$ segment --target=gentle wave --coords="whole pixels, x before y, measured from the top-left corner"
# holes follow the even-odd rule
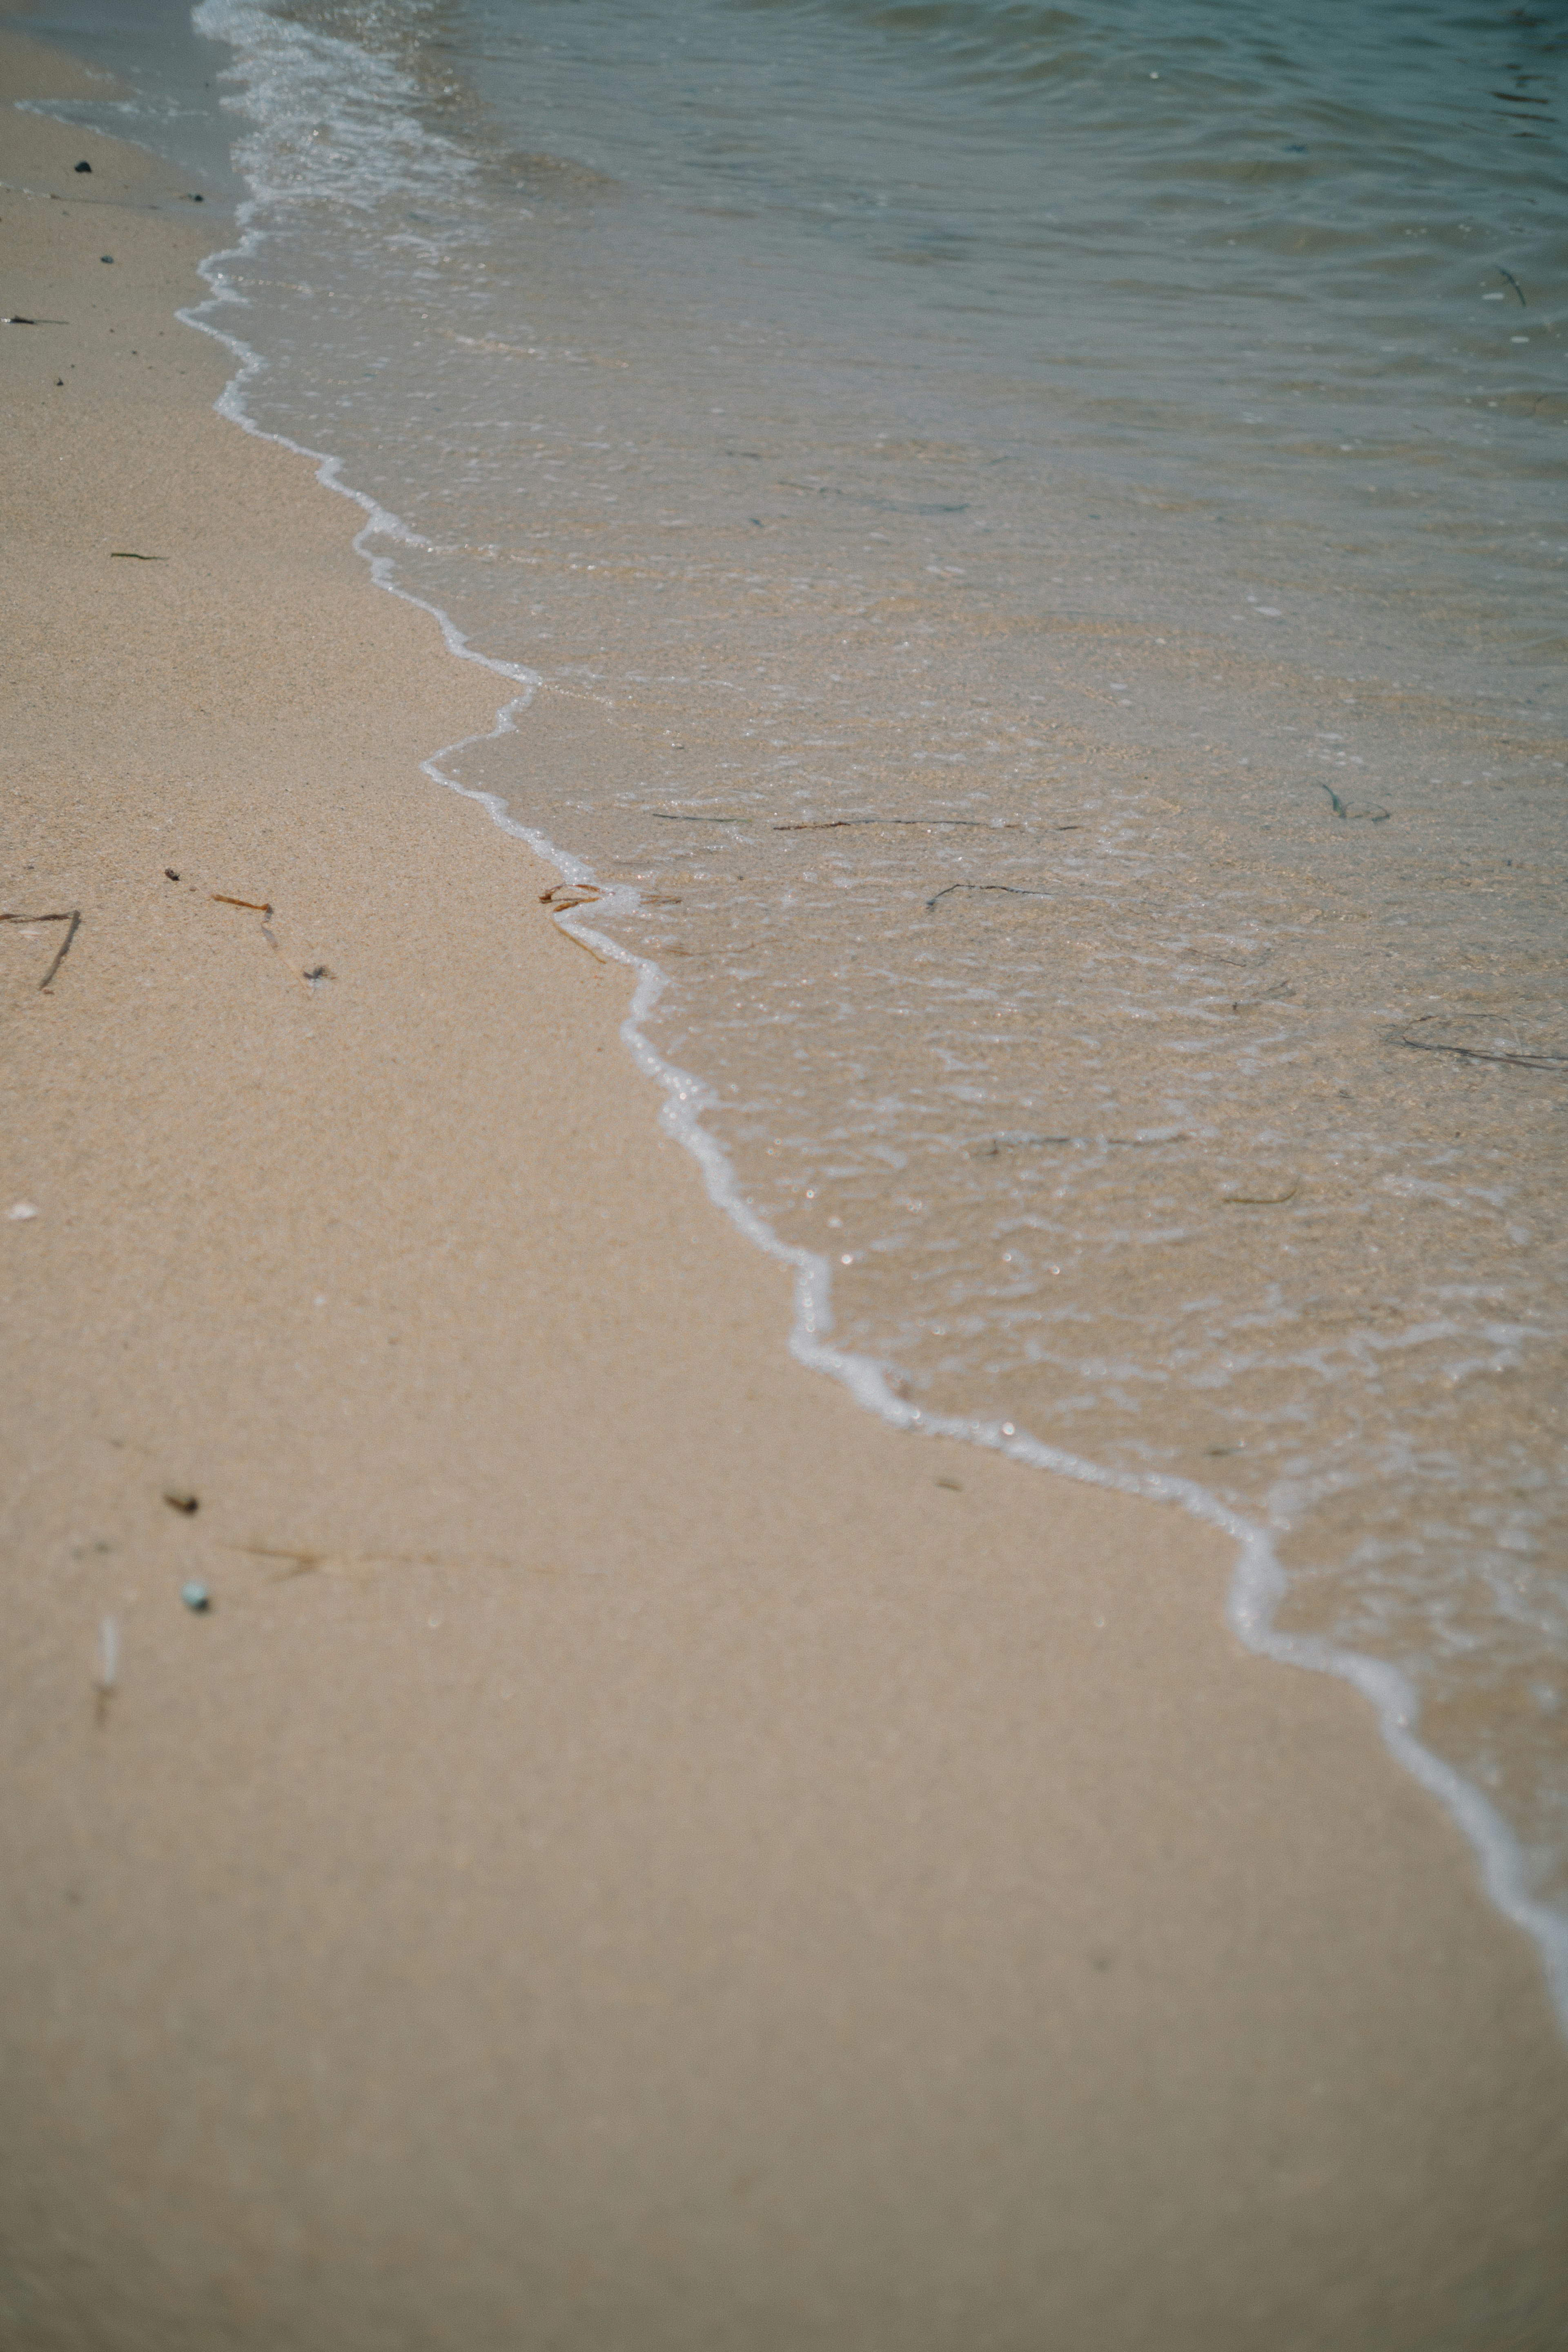
[[[1568,2018],[1568,1924],[1545,1899],[1564,1850],[1551,1696],[1565,1644],[1550,1544],[1561,1471],[1532,1418],[1565,1326],[1535,1240],[1551,1210],[1552,964],[1531,894],[1504,856],[1552,837],[1422,772],[1474,754],[1490,714],[1341,672],[1300,590],[1205,583],[1207,517],[1173,507],[1168,555],[1133,569],[1137,507],[1110,469],[1067,483],[1021,473],[1001,415],[995,343],[964,345],[960,400],[914,356],[904,318],[869,299],[884,231],[852,248],[862,332],[842,356],[831,317],[801,367],[782,331],[732,310],[740,267],[777,260],[782,319],[795,282],[832,291],[839,264],[791,244],[803,186],[747,164],[745,228],[702,230],[703,287],[681,276],[692,209],[625,206],[637,157],[601,135],[526,184],[511,164],[521,101],[437,133],[406,39],[395,57],[252,6],[205,0],[238,46],[255,197],[239,252],[213,258],[215,304],[248,303],[269,364],[247,352],[227,413],[310,455],[370,516],[361,541],[379,582],[436,614],[455,654],[654,713],[677,753],[592,805],[546,778],[520,784],[511,718],[430,767],[575,878],[602,880],[593,937],[637,973],[628,1042],[723,1207],[798,1275],[795,1349],[896,1423],[1001,1446],[1019,1459],[1193,1508],[1237,1540],[1237,1630],[1268,1655],[1345,1675],[1373,1700],[1391,1748],[1467,1827],[1499,1906],[1535,1935]],[[1451,1097],[1405,1083],[1420,1071],[1517,1072],[1535,1096],[1465,1096],[1463,1148],[1431,1125]],[[1433,919],[1449,873],[1494,923],[1488,985],[1458,984],[1460,934]],[[1148,370],[1123,447],[1173,447],[1170,384]],[[1284,665],[1213,644],[1235,626],[1295,631]],[[1245,754],[1215,726],[1206,680],[1249,717]],[[1457,631],[1474,636],[1472,572],[1450,587]],[[636,878],[680,868],[679,912]],[[1519,709],[1521,777],[1544,738]],[[658,167],[679,194],[691,184],[685,152]],[[1378,573],[1365,569],[1351,614],[1363,627]],[[1257,495],[1286,478],[1246,454]]]

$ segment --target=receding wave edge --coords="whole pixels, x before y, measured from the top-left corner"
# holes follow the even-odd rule
[[[858,1402],[900,1431],[980,1445],[1029,1465],[1100,1487],[1176,1506],[1228,1536],[1238,1549],[1226,1606],[1231,1629],[1249,1650],[1276,1663],[1335,1675],[1352,1684],[1372,1706],[1387,1748],[1401,1766],[1449,1811],[1477,1854],[1482,1885],[1494,1906],[1534,1939],[1561,2031],[1568,2040],[1568,1920],[1531,1896],[1521,1843],[1487,1796],[1418,1739],[1418,1697],[1409,1679],[1392,1665],[1314,1638],[1279,1633],[1272,1622],[1287,1586],[1268,1529],[1233,1511],[1195,1482],[1163,1474],[1135,1475],[1112,1471],[1002,1424],[929,1412],[896,1395],[877,1360],[832,1345],[831,1266],[826,1255],[785,1244],[743,1196],[729,1157],[701,1120],[716,1096],[701,1079],[662,1058],[643,1026],[668,983],[659,966],[585,924],[580,912],[555,915],[556,922],[603,958],[625,966],[635,977],[630,1010],[619,1032],[636,1065],[664,1094],[659,1124],[700,1163],[710,1198],[756,1247],[795,1269],[794,1314],[788,1347],[802,1365],[838,1379]],[[447,745],[419,763],[431,781],[483,806],[497,825],[573,881],[596,881],[590,865],[514,816],[503,797],[463,785],[441,765],[467,748],[512,733],[540,681],[538,672],[481,654],[444,610],[398,583],[394,553],[372,551],[369,541],[425,544],[397,516],[342,478],[342,460],[260,426],[245,407],[245,391],[268,362],[209,313],[246,303],[220,272],[223,261],[254,253],[266,238],[240,207],[241,244],[209,255],[198,268],[212,290],[205,302],[177,311],[180,320],[222,342],[239,363],[215,407],[244,431],[313,461],[319,483],[358,504],[366,517],[353,543],[376,585],[431,616],[452,656],[488,669],[514,688],[491,729]],[[641,895],[627,885],[597,885],[605,912],[631,911]]]

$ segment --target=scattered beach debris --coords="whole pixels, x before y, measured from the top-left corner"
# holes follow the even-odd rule
[[[540,894],[540,903],[554,912],[568,911],[574,908],[596,901],[604,896],[602,887],[589,883],[563,880]]]
[[[560,935],[589,955],[596,961],[606,966],[611,960],[604,954],[593,944],[569,929],[558,925],[556,928]]]
[[[934,911],[942,900],[956,892],[963,891],[994,893],[1043,898],[1047,898],[1055,895],[1049,891],[1005,885],[963,881],[948,885],[925,902],[927,911]]]
[[[460,1557],[428,1552],[418,1553],[363,1551],[343,1548],[225,1541],[220,1548],[259,1561],[283,1563],[279,1571],[267,1580],[277,1584],[317,1572],[348,1574],[360,1570],[403,1567],[458,1572],[468,1568],[553,1576],[564,1573],[563,1564],[557,1560],[521,1560],[514,1556],[491,1553],[466,1554]]]
[[[96,1698],[96,1720],[101,1725],[106,1719],[109,1703],[118,1685],[120,1660],[120,1638],[117,1620],[112,1616],[105,1616],[100,1624],[94,1685]]]
[[[0,324],[14,326],[35,327],[57,324],[61,325],[69,323],[61,320],[35,318],[19,314],[10,314],[0,319]]]
[[[937,827],[1020,831],[1028,829],[1017,821],[973,820],[938,817],[905,818],[869,816],[857,816],[828,820],[812,820],[775,823],[769,828],[777,833],[872,826],[888,827]],[[1082,829],[1072,827],[1053,829]]]
[[[255,902],[225,894],[208,894],[213,902],[233,906],[246,910],[256,911],[268,918],[274,910],[270,902]]]
[[[134,551],[110,551],[110,560],[135,561],[141,562],[160,562],[169,560],[162,555],[148,554]]]
[[[1529,307],[1519,282],[1508,269],[1499,265],[1499,274],[1502,275],[1513,289],[1518,298],[1521,307]]]
[[[114,257],[110,255],[105,254],[100,256],[100,262],[111,265],[114,260]]]
[[[47,992],[72,944],[82,919],[80,909],[31,915],[16,913],[0,914],[0,923],[12,923],[24,927],[61,922],[68,927],[65,937],[38,985],[40,992]]]
[[[191,192],[188,196],[188,200],[200,205],[205,200],[201,193]]]
[[[185,1516],[194,1516],[200,1507],[199,1496],[193,1491],[182,1487],[173,1486],[163,1490],[162,1498],[167,1506]]]
[[[73,168],[75,173],[79,174],[91,174],[92,167],[89,162],[84,159],[77,163]]]
[[[331,979],[333,976],[329,967],[321,963],[302,971],[302,979],[312,987],[323,981]]]
[[[164,871],[165,877],[177,884],[182,878],[179,871],[171,867],[165,867]]]
[[[206,1585],[194,1579],[184,1583],[181,1588],[181,1599],[187,1610],[195,1614],[209,1613],[212,1606],[211,1594]]]
[[[334,1554],[331,1551],[247,1544],[227,1546],[248,1556],[268,1560],[281,1560],[289,1563],[279,1580],[315,1571],[335,1558],[351,1559],[357,1556]]]
[[[1417,1037],[1406,1030],[1400,1034],[1397,1043],[1415,1049],[1450,1055],[1461,1058],[1551,1071],[1568,1069],[1568,1054],[1547,1051],[1536,1052],[1496,1045],[1485,1046],[1434,1037]],[[1421,1027],[1425,1022],[1442,1020],[1443,1014],[1423,1016],[1411,1027]]]
[[[69,916],[64,939],[38,985],[40,992],[49,992],[54,980],[68,955],[82,919],[80,910],[73,910]]]
[[[1375,824],[1388,820],[1390,812],[1382,808],[1361,808],[1347,803],[1331,786],[1320,778],[1319,783],[1330,799],[1333,814],[1342,821],[1363,820]]]
[[[1294,1199],[1300,1191],[1300,1181],[1299,1178],[1291,1181],[1288,1190],[1263,1194],[1238,1192],[1221,1193],[1222,1204],[1236,1205],[1282,1205]]]
[[[14,1222],[27,1222],[35,1219],[41,1213],[36,1205],[26,1201],[20,1201],[12,1205],[7,1213],[8,1220]]]
[[[1295,992],[1293,984],[1280,982],[1254,998],[1232,1000],[1230,1008],[1233,1013],[1239,1013],[1259,1009],[1273,1009],[1280,1007],[1285,1000],[1293,997]]]
[[[253,1559],[287,1563],[273,1581],[283,1581],[333,1568],[351,1570],[357,1567],[400,1566],[449,1569],[455,1564],[439,1555],[362,1552],[310,1547],[276,1546],[239,1542],[224,1547]],[[490,1556],[484,1564],[510,1569],[517,1563]]]
[[[643,813],[659,821],[668,822],[731,824],[748,824],[756,821],[750,816],[734,814],[672,813],[654,810]]]
[[[945,1490],[959,1493],[963,1491],[961,1482],[948,1476],[937,1476],[934,1481],[935,1486]]]

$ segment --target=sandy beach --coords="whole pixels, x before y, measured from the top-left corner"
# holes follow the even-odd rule
[[[1251,1659],[1225,1629],[1230,1547],[1181,1515],[883,1427],[788,1358],[789,1281],[719,1216],[619,1041],[628,983],[562,935],[539,898],[556,877],[418,763],[494,717],[496,681],[448,656],[431,621],[370,585],[352,509],[297,457],[217,418],[226,353],[176,320],[214,227],[153,157],[15,108],[83,87],[82,68],[10,31],[0,39],[3,311],[5,432],[5,1469],[0,1979],[0,2341],[9,2352],[1548,2352],[1568,2335],[1568,2064],[1531,1945],[1489,1908],[1457,1828],[1393,1763],[1350,1690]],[[535,761],[596,778],[637,757],[636,717],[546,691],[525,719]]]

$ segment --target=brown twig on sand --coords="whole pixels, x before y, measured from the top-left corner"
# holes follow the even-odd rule
[[[313,1571],[331,1559],[338,1556],[330,1551],[265,1546],[251,1544],[237,1544],[224,1547],[258,1559],[287,1561],[291,1564],[282,1572],[284,1579]]]
[[[247,910],[259,912],[265,917],[269,917],[274,910],[270,902],[254,902],[224,894],[208,894],[213,902],[226,904]]]
[[[70,948],[81,922],[80,910],[74,910],[69,917],[65,938],[38,985],[40,992],[47,992]]]
[[[540,903],[554,911],[565,911],[574,907],[596,901],[604,896],[601,887],[590,884],[563,880],[540,894]]]
[[[991,831],[1027,829],[1021,824],[1011,820],[996,824],[988,820],[968,820],[934,817],[906,819],[892,817],[860,816],[833,820],[794,821],[773,824],[769,829],[781,833],[871,826],[881,827],[913,827],[936,826],[947,828],[982,829]]]
[[[590,942],[564,927],[557,925],[557,929],[561,935],[590,955],[603,966],[611,961]]]
[[[81,922],[81,913],[79,909],[32,915],[16,913],[0,913],[0,922],[25,926],[47,923],[64,923],[68,926],[66,936],[39,984],[40,992],[47,991],[68,953]]]
[[[1048,891],[1009,886],[963,881],[947,886],[926,901],[926,911],[934,911],[942,899],[957,891],[979,891],[1039,898],[1050,898],[1053,894]]]
[[[1482,1048],[1433,1039],[1423,1039],[1403,1033],[1397,1042],[1411,1048],[1451,1055],[1457,1057],[1550,1071],[1568,1069],[1568,1054],[1534,1054],[1516,1050]],[[1441,1018],[1435,1015],[1423,1018]]]

